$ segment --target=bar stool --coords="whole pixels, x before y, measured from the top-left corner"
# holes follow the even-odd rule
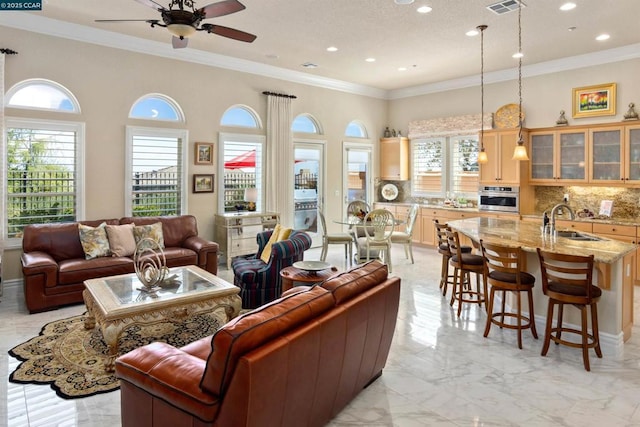
[[[463,253],[459,240],[459,236],[457,232],[449,230],[445,230],[451,254],[450,265],[454,267],[453,291],[449,305],[453,306],[453,302],[457,300],[458,304],[457,317],[461,315],[462,303],[474,303],[480,306],[487,301],[485,297],[487,293],[486,285],[486,281],[483,280],[484,287],[481,291],[479,275],[483,275],[484,269],[484,262],[482,256],[469,253]],[[470,273],[476,274],[476,288],[474,290],[469,279]],[[466,288],[465,283],[469,285]]]
[[[549,299],[544,343],[541,355],[545,356],[549,348],[550,341],[575,348],[582,348],[584,368],[590,372],[589,354],[588,349],[593,347],[598,358],[603,358],[600,346],[597,313],[597,303],[602,294],[601,289],[592,283],[594,256],[578,256],[550,253],[537,248],[540,263],[543,292]],[[581,310],[581,330],[563,327],[563,309],[565,304],[572,305]],[[560,338],[562,333],[578,334],[581,338],[580,344]],[[587,307],[590,307],[592,332],[590,335],[587,327]],[[558,317],[556,327],[552,327],[554,308],[558,304]]]
[[[443,224],[439,223],[438,219],[434,219],[433,221],[435,228],[438,241],[437,245],[438,251],[442,256],[441,271],[441,278],[439,283],[439,287],[442,291],[444,297],[446,294],[449,283],[453,284],[453,275],[449,275],[449,261],[451,257],[451,254],[446,234],[446,230],[450,230],[447,223]],[[471,253],[472,247],[463,245],[461,249],[463,253]]]
[[[509,247],[485,242],[480,239],[480,245],[485,267],[484,278],[491,286],[487,308],[488,314],[484,333],[484,337],[488,336],[492,323],[502,328],[517,329],[518,347],[522,350],[522,330],[530,329],[534,338],[538,340],[538,335],[536,330],[533,303],[533,289],[536,277],[524,271],[523,253],[521,247]],[[515,293],[517,297],[517,305],[516,312],[506,312],[505,303],[507,292]],[[529,317],[522,316],[521,292],[527,292],[529,308]],[[502,306],[499,312],[493,312],[496,291],[502,291]],[[505,322],[505,317],[517,320],[515,324]]]

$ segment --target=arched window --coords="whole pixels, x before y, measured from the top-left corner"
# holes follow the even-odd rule
[[[258,115],[249,107],[240,105],[235,105],[226,110],[221,119],[220,124],[224,126],[232,126],[258,129],[262,128],[261,122]]]
[[[368,138],[368,134],[364,125],[354,120],[349,123],[346,128],[345,132],[345,136],[349,137]]]
[[[172,99],[164,95],[155,93],[156,94],[148,94],[138,99],[133,105],[128,117],[138,119],[157,120],[181,122],[185,121],[184,115],[179,105]]]
[[[293,132],[297,132],[315,134],[322,134],[320,126],[318,122],[309,114],[304,113],[297,116],[293,121],[291,130],[292,129]]]
[[[16,108],[46,110],[73,113],[80,113],[80,107],[78,101],[70,91],[61,85],[55,82],[43,79],[29,79],[18,83],[9,89],[6,95],[6,107]]]

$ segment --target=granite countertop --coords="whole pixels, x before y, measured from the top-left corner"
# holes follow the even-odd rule
[[[554,237],[542,234],[540,224],[509,219],[487,218],[478,217],[447,222],[450,227],[477,242],[484,240],[505,245],[521,246],[524,251],[535,252],[538,247],[545,250],[557,253],[572,255],[578,255],[593,254],[595,261],[610,264],[615,262],[628,253],[635,251],[637,247],[633,244],[601,237],[599,241],[582,241],[561,237]],[[581,233],[587,235],[596,236],[590,233]]]
[[[607,218],[585,217],[580,217],[576,216],[573,221],[591,223],[611,224],[617,225],[640,226],[640,219],[634,218]],[[524,214],[520,216],[523,218],[538,218],[542,223],[543,214],[541,213],[539,214]],[[571,220],[570,217],[561,216],[557,216],[556,219],[559,220]]]

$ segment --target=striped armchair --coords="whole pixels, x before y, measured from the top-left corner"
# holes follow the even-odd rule
[[[311,247],[311,238],[307,233],[300,231],[293,231],[289,239],[278,242],[272,245],[272,252],[268,263],[264,263],[260,258],[262,251],[272,234],[272,230],[268,230],[257,235],[258,250],[256,254],[246,257],[237,257],[232,260],[232,267],[234,274],[234,284],[240,288],[240,295],[242,299],[242,308],[247,309],[256,308],[280,297],[282,290],[282,280],[279,273],[284,268],[290,266],[295,262],[303,260],[304,251]]]

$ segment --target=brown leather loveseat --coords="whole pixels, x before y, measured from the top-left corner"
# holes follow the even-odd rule
[[[52,309],[62,305],[82,302],[83,282],[88,279],[135,272],[132,256],[114,256],[85,259],[85,253],[80,241],[78,223],[95,227],[104,222],[109,225],[131,224],[146,225],[161,222],[165,248],[164,251],[168,267],[187,265],[196,265],[214,274],[217,274],[218,256],[218,244],[199,237],[196,218],[190,214],[180,216],[148,217],[127,217],[116,219],[31,225],[25,227],[23,237],[23,253],[21,259],[24,278],[24,291],[27,307],[31,313]]]
[[[323,426],[343,409],[363,388],[380,376],[388,356],[398,313],[400,286],[400,278],[388,278],[387,266],[376,260],[335,276],[316,286],[293,288],[281,298],[233,319],[213,335],[178,349],[159,341],[130,352],[116,359],[116,375],[121,379],[121,415],[123,427],[144,426],[219,426],[223,427],[246,426],[264,427],[275,426]]]

